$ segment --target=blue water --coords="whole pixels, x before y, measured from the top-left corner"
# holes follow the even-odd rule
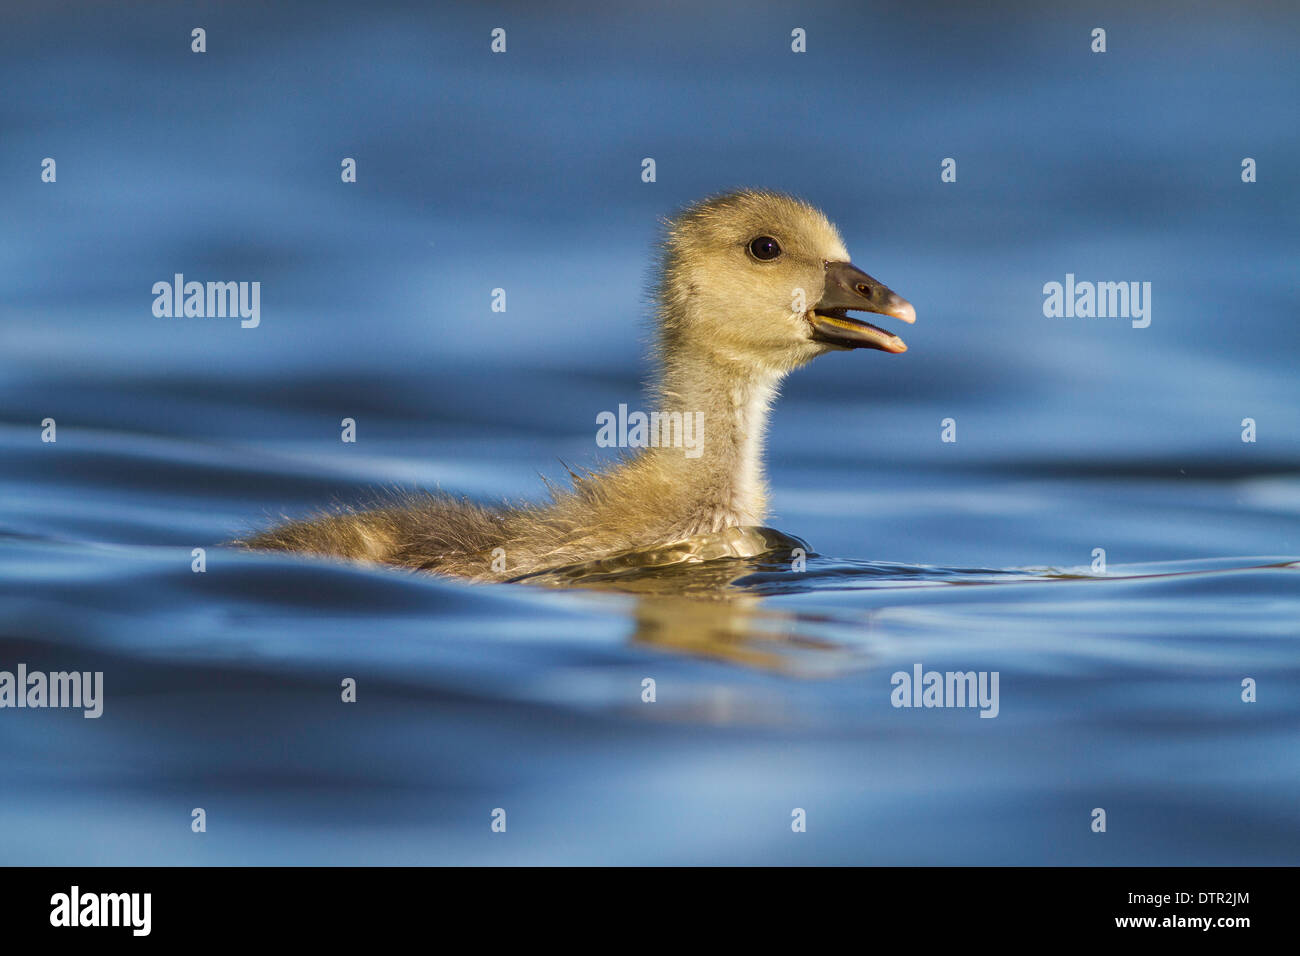
[[[105,712],[0,709],[0,863],[567,863],[1300,863],[1300,347],[1296,7],[1175,4],[1040,12],[1028,6],[686,5],[631,11],[574,5],[546,17],[526,7],[220,3],[115,7],[11,4],[0,15],[0,274],[0,669],[103,671]],[[795,374],[773,416],[768,455],[776,527],[812,545],[806,571],[764,560],[579,589],[478,585],[303,557],[241,553],[220,544],[249,529],[392,485],[528,498],[566,463],[596,466],[595,415],[643,400],[646,291],[657,219],[698,196],[744,184],[803,194],[835,218],[857,263],[916,304],[907,355],[836,353]],[[174,275],[262,282],[262,321],[154,318],[151,285]],[[891,707],[891,675],[915,666],[1000,674],[1000,712]],[[1152,321],[1044,318],[1042,286],[1065,278],[1152,282]],[[1088,52],[1091,27],[1107,27],[1109,53]],[[792,27],[808,30],[809,53],[788,52]],[[508,28],[508,53],[488,52],[494,26]],[[192,27],[207,29],[208,53],[189,52]],[[341,158],[357,158],[358,182],[340,183]],[[939,182],[942,158],[957,158],[958,182]],[[342,418],[357,420],[358,442],[339,442]],[[1240,182],[1244,156],[1257,159],[1258,183]],[[39,181],[45,156],[57,159],[57,183]],[[640,181],[642,158],[656,158],[657,182]],[[507,810],[507,833],[490,832],[493,809]],[[489,310],[495,287],[508,290],[507,312]],[[207,811],[207,833],[190,832],[194,807]],[[1090,831],[1093,808],[1107,810],[1107,832]],[[357,680],[357,703],[339,701],[346,677]],[[791,832],[792,809],[807,811],[807,833]],[[942,419],[956,420],[957,442],[940,441]]]

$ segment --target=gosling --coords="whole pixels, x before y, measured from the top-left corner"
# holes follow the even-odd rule
[[[598,473],[571,473],[572,488],[550,488],[549,500],[534,504],[487,506],[444,493],[411,493],[363,510],[344,510],[286,523],[237,542],[249,548],[300,552],[394,565],[468,578],[505,581],[637,553],[659,554],[668,563],[753,554],[769,539],[757,534],[768,510],[762,459],[766,420],[780,384],[789,372],[830,351],[864,348],[899,354],[907,348],[897,336],[848,314],[849,310],[876,313],[913,323],[913,306],[851,263],[838,231],[821,211],[801,200],[770,191],[742,190],[697,202],[668,222],[657,281],[657,378],[653,390],[662,422],[701,421],[704,427],[689,455],[678,442],[661,442]]]

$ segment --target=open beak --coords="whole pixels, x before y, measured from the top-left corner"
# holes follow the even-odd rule
[[[864,311],[890,316],[910,324],[915,321],[915,311],[912,305],[873,278],[847,262],[840,261],[827,264],[824,294],[809,316],[814,339],[845,349],[868,348],[894,353],[904,353],[908,348],[899,337],[864,321],[847,316],[849,310]]]

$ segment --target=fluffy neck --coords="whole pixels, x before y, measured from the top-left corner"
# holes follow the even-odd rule
[[[775,398],[782,373],[695,344],[675,346],[662,352],[662,377],[658,388],[659,410],[666,420],[675,420],[677,413],[697,426],[696,448],[660,447],[647,453],[657,478],[675,491],[671,509],[675,521],[688,535],[719,530],[725,527],[762,524],[768,507],[762,460],[765,432],[770,405]]]

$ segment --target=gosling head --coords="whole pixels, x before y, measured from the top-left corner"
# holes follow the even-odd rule
[[[851,263],[839,233],[822,212],[799,199],[771,192],[745,190],[702,201],[685,210],[668,224],[660,289],[662,342],[665,350],[688,349],[781,372],[795,368],[828,351],[861,348],[902,354],[907,346],[895,335],[850,315],[849,311],[872,312],[914,323],[915,311],[909,303]]]

